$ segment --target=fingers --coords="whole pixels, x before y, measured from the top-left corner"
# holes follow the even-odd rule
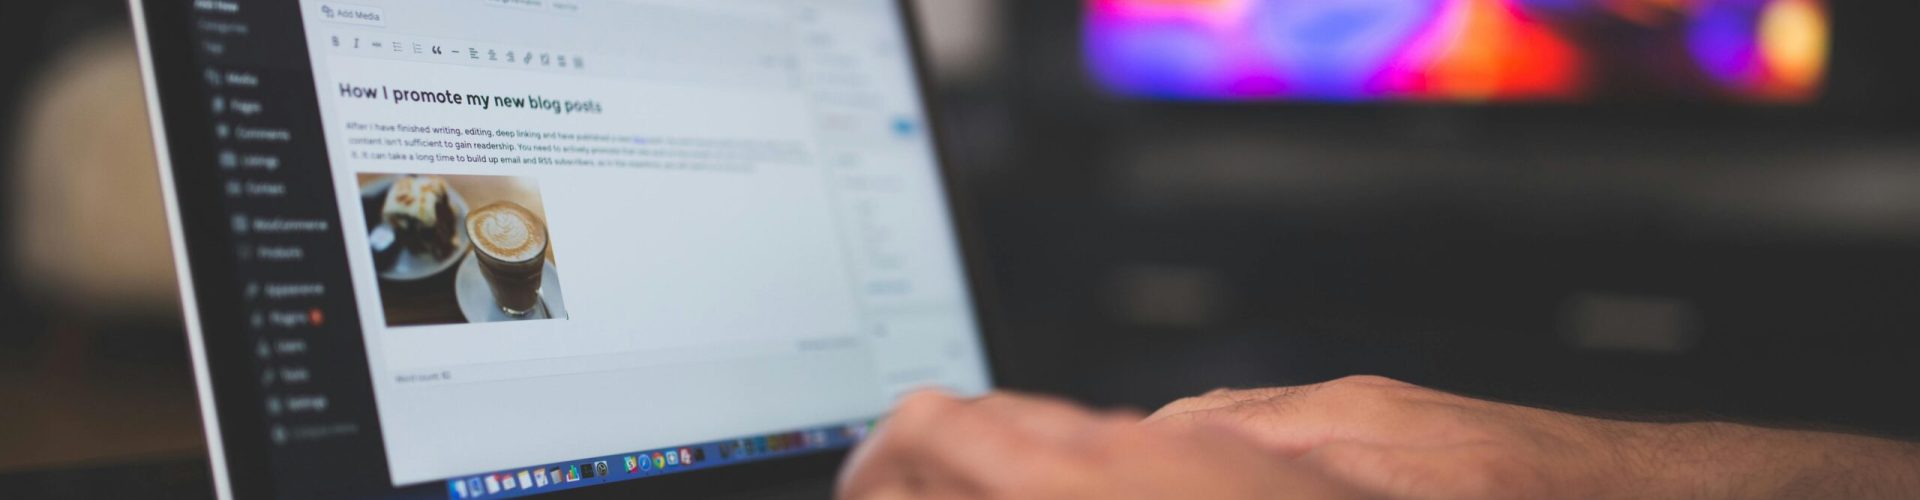
[[[1347,499],[1368,498],[1365,491],[1324,475],[1317,470],[1283,459],[1250,444],[1239,434],[1198,430],[1175,435],[1187,454],[1207,456],[1211,461],[1173,460],[1171,464],[1130,460],[1125,462],[1145,467],[1131,474],[1143,476],[1159,473],[1181,478],[1203,478],[1218,473],[1218,479],[1239,478],[1256,478],[1254,482],[1238,485],[1249,489],[1238,489],[1233,481],[1222,481],[1216,484],[1205,482],[1186,486],[1186,494],[1175,495],[1168,498],[1262,498]]]
[[[1312,421],[1311,407],[1303,407],[1324,384],[1294,387],[1244,390],[1217,390],[1199,397],[1183,399],[1164,407],[1146,419],[1145,423],[1158,427],[1207,432],[1224,432],[1238,434],[1271,450],[1296,455],[1321,442],[1322,429]]]
[[[1032,474],[1049,458],[1086,443],[1105,425],[1120,422],[1057,400],[1002,394],[974,400],[963,400],[933,392],[911,394],[869,441],[854,453],[841,479],[841,497],[850,499],[970,497],[990,497],[1002,484],[1019,481],[1024,474]]]
[[[1151,425],[1175,428],[1200,429],[1210,428],[1236,432],[1251,439],[1272,451],[1294,456],[1328,443],[1345,441],[1374,442],[1387,441],[1416,427],[1415,402],[1424,398],[1418,387],[1379,377],[1351,377],[1326,383],[1299,387],[1215,392],[1171,404],[1146,420]]]
[[[997,393],[971,402],[972,409],[984,413],[1032,439],[1037,439],[1052,445],[1075,445],[1082,442],[1097,428],[1098,415],[1067,402],[1052,399],[1003,393]]]
[[[1185,398],[1174,402],[1154,413],[1148,420],[1164,419],[1182,414],[1240,406],[1252,403],[1279,405],[1305,398],[1323,389],[1339,389],[1360,387],[1373,388],[1418,388],[1410,384],[1384,377],[1363,375],[1347,377],[1323,383],[1299,386],[1252,389],[1218,389],[1201,396]]]
[[[1006,429],[984,423],[978,410],[969,408],[966,402],[942,393],[923,391],[908,396],[868,442],[859,449],[851,459],[841,483],[842,492],[848,498],[881,498],[907,492],[916,498],[926,498],[930,492],[975,489],[969,478],[984,477],[987,473],[982,467],[1017,447],[1018,443],[1006,435]]]
[[[1320,385],[1310,385],[1294,387],[1251,389],[1217,389],[1201,396],[1185,398],[1174,401],[1146,418],[1148,422],[1173,418],[1183,414],[1233,407],[1252,402],[1282,402],[1294,399],[1318,389]]]
[[[1059,400],[1003,394],[968,401],[937,393],[919,393],[906,398],[894,415],[853,456],[840,482],[839,495],[845,500],[1022,498],[1027,499],[1076,498],[1149,499],[1174,498],[1273,498],[1279,493],[1294,498],[1350,498],[1353,490],[1248,443],[1242,436],[1206,429],[1192,431],[1142,426],[1135,415],[1100,414]]]
[[[929,425],[925,421],[956,402],[942,394],[926,392],[909,395],[887,421],[869,438],[852,452],[838,482],[838,488],[843,498],[856,498],[874,500],[914,497],[913,492],[925,487],[915,465],[909,462],[911,451],[925,445],[916,442],[920,433],[913,430]]]
[[[1295,463],[1317,471],[1333,478],[1378,494],[1400,497],[1405,497],[1407,484],[1412,476],[1407,471],[1411,460],[1404,456],[1404,449],[1363,443],[1335,443],[1319,447],[1300,457]]]
[[[1295,463],[1373,494],[1394,498],[1491,498],[1529,491],[1540,492],[1539,478],[1533,477],[1529,469],[1509,467],[1490,459],[1491,455],[1476,452],[1470,447],[1411,447],[1354,443],[1336,443],[1317,448],[1298,459]]]

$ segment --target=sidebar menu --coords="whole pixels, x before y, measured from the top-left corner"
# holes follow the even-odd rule
[[[279,496],[328,496],[390,489],[355,302],[336,199],[297,1],[192,0],[192,33],[212,128],[212,165],[179,165],[175,168],[215,168],[231,238],[239,295],[244,303],[242,318],[202,318],[208,323],[238,320],[245,334],[239,337],[209,338],[208,342],[244,342],[252,357],[258,388],[262,429],[272,450],[272,469]]]

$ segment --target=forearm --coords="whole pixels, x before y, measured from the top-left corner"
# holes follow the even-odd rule
[[[1760,499],[1847,498],[1851,499],[1908,498],[1920,491],[1920,444],[1832,433],[1778,430],[1723,423],[1655,425],[1641,435],[1640,454],[1633,458],[1653,489],[1663,498],[1721,498]]]

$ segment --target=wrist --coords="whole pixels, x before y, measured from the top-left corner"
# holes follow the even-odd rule
[[[1645,426],[1633,435],[1639,441],[1627,444],[1633,477],[1644,478],[1643,487],[1648,498],[1724,498],[1728,499],[1803,498],[1905,498],[1920,489],[1920,447],[1910,443],[1831,433],[1779,430],[1725,423],[1692,423],[1684,424],[1628,424]]]

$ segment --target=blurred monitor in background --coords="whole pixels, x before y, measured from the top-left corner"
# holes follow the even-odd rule
[[[16,282],[35,305],[63,311],[89,311],[82,318],[90,322],[146,322],[171,325],[178,317],[178,295],[165,222],[159,210],[161,197],[133,39],[124,31],[112,30],[76,37],[52,62],[27,93],[18,150],[8,184]]]
[[[204,446],[179,317],[178,298],[135,49],[122,0],[69,0],[60,2],[14,2],[0,19],[0,41],[11,49],[0,56],[0,136],[0,298],[0,400],[22,402],[0,412],[0,484],[15,497],[67,496],[136,497],[181,496],[181,492],[153,489],[155,478],[115,475],[111,481],[76,479],[75,484],[116,483],[125,493],[87,495],[92,490],[30,485],[41,471],[88,468],[135,460],[201,460]],[[205,467],[191,464],[181,469],[187,482],[205,475]]]
[[[921,32],[923,47],[931,59],[935,76],[942,86],[965,85],[979,85],[983,80],[994,76],[1004,37],[997,27],[1005,21],[1001,17],[1002,10],[998,0],[918,0],[914,3]]]
[[[1461,102],[1578,101],[1634,99],[1752,102],[1794,104],[1818,99],[1827,75],[1831,25],[1826,0],[1087,0],[1085,51],[1093,72],[1103,88],[1127,96],[1191,100],[1420,101]]]
[[[1920,270],[1920,73],[1912,40],[1920,3],[1817,0],[1083,0],[1076,2],[1003,2],[1006,119],[959,142],[963,161],[980,137],[1006,137],[1008,161],[976,162],[998,283],[1021,337],[1002,343],[1037,360],[1072,360],[1031,370],[1039,385],[1102,401],[1147,403],[1199,390],[1323,379],[1356,371],[1385,373],[1461,391],[1545,404],[1627,411],[1708,411],[1760,419],[1796,419],[1912,430],[1915,413],[1850,380],[1910,380],[1920,348],[1920,281],[1905,278]]]

